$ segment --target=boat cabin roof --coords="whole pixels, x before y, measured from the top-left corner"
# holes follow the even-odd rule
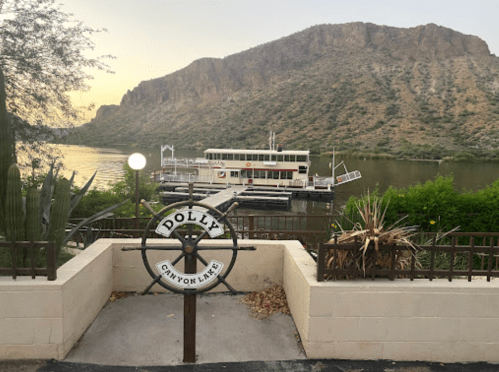
[[[208,153],[227,154],[272,154],[295,155],[304,155],[308,156],[311,152],[307,150],[305,151],[295,150],[284,150],[280,151],[274,150],[264,150],[262,149],[258,150],[252,149],[254,150],[234,149],[207,149],[203,152],[206,154]]]

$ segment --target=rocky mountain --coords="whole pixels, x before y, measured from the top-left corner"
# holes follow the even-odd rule
[[[119,106],[102,106],[92,121],[78,128],[67,138],[68,142],[95,146],[118,145],[148,145],[173,144],[178,148],[232,147],[251,148],[267,147],[268,130],[276,131],[278,143],[285,143],[288,148],[307,149],[318,152],[336,149],[380,150],[394,152],[416,146],[458,151],[489,151],[499,148],[499,58],[491,54],[486,43],[481,39],[432,24],[405,29],[362,23],[336,25],[320,25],[224,58],[204,58],[195,61],[183,69],[163,77],[142,82],[124,95]]]

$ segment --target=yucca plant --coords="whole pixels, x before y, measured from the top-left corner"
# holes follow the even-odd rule
[[[367,198],[362,198],[356,205],[358,213],[358,222],[344,216],[342,217],[352,225],[351,230],[344,230],[339,222],[336,221],[336,225],[340,228],[340,232],[334,233],[331,239],[328,243],[334,243],[335,239],[338,244],[361,243],[360,250],[363,254],[360,256],[349,250],[338,250],[336,261],[333,256],[328,257],[326,267],[348,268],[354,266],[363,270],[365,277],[365,267],[374,264],[381,268],[387,268],[391,267],[391,256],[387,253],[383,254],[379,249],[380,245],[402,244],[416,249],[416,246],[411,242],[410,237],[417,233],[417,226],[398,226],[405,217],[399,220],[387,227],[384,226],[384,220],[389,203],[387,203],[383,211],[382,208],[383,198],[372,197],[368,194]],[[410,251],[405,251],[402,253],[398,252],[395,257],[395,264],[396,268],[404,268],[410,265],[411,257]]]

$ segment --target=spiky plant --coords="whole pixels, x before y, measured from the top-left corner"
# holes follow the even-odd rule
[[[363,198],[356,206],[361,221],[355,222],[343,216],[349,222],[353,225],[351,230],[346,231],[342,228],[340,223],[336,222],[341,231],[335,238],[338,244],[361,243],[360,251],[362,251],[361,259],[356,259],[356,255],[351,250],[338,250],[336,261],[333,256],[328,257],[326,268],[334,265],[338,268],[348,268],[354,265],[359,269],[362,268],[365,277],[365,267],[374,264],[382,268],[387,268],[391,267],[391,255],[380,252],[379,247],[381,245],[401,244],[416,249],[416,247],[409,238],[417,233],[417,226],[397,226],[406,217],[404,217],[388,227],[384,227],[384,220],[389,203],[387,202],[383,211],[382,209],[383,198],[372,197],[368,194],[367,198]],[[411,256],[408,250],[403,253],[398,253],[395,258],[395,264],[397,268],[404,268],[410,265]],[[334,243],[335,239],[334,235],[328,243]]]
[[[71,189],[74,178],[74,173],[70,180],[63,179],[57,180],[57,173],[52,166],[44,180],[41,190],[32,189],[28,191],[24,210],[21,192],[20,172],[16,164],[13,164],[9,170],[8,183],[8,189],[6,201],[6,207],[4,211],[6,229],[6,239],[10,241],[39,240],[46,240],[55,241],[57,254],[62,248],[81,227],[94,221],[112,216],[111,211],[127,202],[127,200],[112,206],[101,212],[97,213],[81,222],[68,231],[67,222],[71,213],[83,196],[88,190],[96,174],[96,172],[77,194],[72,193]],[[3,250],[0,259],[0,263],[12,262]],[[22,253],[21,266],[26,258],[26,252]]]

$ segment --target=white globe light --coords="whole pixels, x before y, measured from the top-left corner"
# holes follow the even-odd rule
[[[144,168],[146,164],[146,159],[142,154],[138,153],[133,153],[128,159],[128,163],[130,167],[134,170],[140,170]]]

